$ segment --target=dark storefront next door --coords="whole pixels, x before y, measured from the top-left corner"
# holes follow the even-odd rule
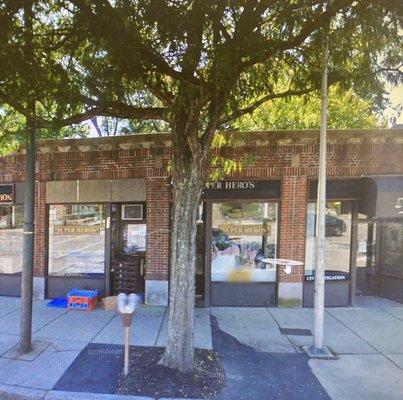
[[[378,220],[366,219],[359,221],[358,230],[359,234],[358,239],[357,264],[357,283],[356,294],[361,296],[366,295],[370,295],[382,297],[399,302],[403,302],[403,274],[402,270],[403,260],[403,220],[394,218],[396,219],[380,219]]]
[[[145,208],[145,203],[133,203],[129,204],[113,204],[111,212],[112,223],[111,242],[111,290],[112,294],[117,294],[122,292],[131,293],[144,294],[145,288],[145,279],[144,281],[145,269],[146,233]]]

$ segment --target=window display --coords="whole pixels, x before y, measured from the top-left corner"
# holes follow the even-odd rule
[[[347,200],[340,201],[328,201],[326,204],[325,229],[325,264],[327,280],[341,280],[349,278],[350,266],[352,206],[352,202]],[[305,265],[305,275],[309,277],[309,280],[313,279],[315,269],[316,257],[316,203],[308,203],[307,216],[306,244]]]
[[[213,203],[212,208],[212,229],[211,280],[218,282],[272,282],[276,280],[276,271],[274,266],[263,262],[263,258],[275,258],[277,250],[277,203],[243,202],[230,202],[226,203]]]
[[[23,230],[23,222],[24,214],[22,206],[0,205],[0,273],[7,274],[21,273],[22,252]]]
[[[403,221],[392,221],[384,220],[381,225],[382,233],[381,248],[380,253],[381,257],[380,262],[382,274],[403,278]]]
[[[87,204],[75,204],[73,205],[51,205],[49,208],[49,273],[54,275],[104,274],[105,250],[105,206],[101,205]]]

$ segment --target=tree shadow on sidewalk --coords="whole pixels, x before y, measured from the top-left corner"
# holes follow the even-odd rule
[[[211,321],[213,337],[213,347],[220,359],[226,373],[227,387],[214,399],[219,400],[248,400],[281,399],[294,400],[330,399],[326,392],[313,373],[308,364],[308,357],[304,354],[269,353],[261,352],[241,343],[236,339],[219,328],[216,318],[212,316]],[[253,334],[253,328],[250,333]]]
[[[281,399],[294,400],[330,399],[326,392],[313,373],[308,364],[308,358],[305,354],[269,353],[258,351],[244,344],[220,329],[216,319],[212,315],[211,320],[214,352],[218,371],[227,378],[220,376],[220,382],[225,384],[224,388],[220,388],[221,384],[211,381],[213,397],[208,395],[209,389],[192,391],[201,397],[219,400],[250,400]],[[127,387],[127,381],[123,386],[121,374],[123,365],[123,346],[118,345],[90,343],[78,356],[55,386],[53,390],[114,394],[121,393],[141,396],[162,397],[189,398],[192,393],[182,393],[180,389],[190,385],[180,386],[172,392],[173,384],[166,385],[168,375],[160,373],[159,367],[147,364],[155,373],[155,379],[140,379],[142,374],[147,378],[147,371],[142,371],[138,368],[132,368],[132,372],[137,374],[132,381],[132,388]],[[131,362],[140,362],[142,358],[146,360],[154,358],[158,360],[158,354],[162,353],[162,348],[141,347],[131,346]]]

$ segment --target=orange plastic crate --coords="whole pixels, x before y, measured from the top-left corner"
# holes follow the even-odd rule
[[[91,311],[95,309],[97,305],[98,300],[97,291],[87,291],[74,289],[67,294],[68,303],[68,309],[74,309],[78,310]]]

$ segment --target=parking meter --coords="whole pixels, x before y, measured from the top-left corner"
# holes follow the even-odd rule
[[[125,330],[125,341],[124,364],[124,375],[127,376],[129,369],[129,350],[130,332],[130,328],[135,311],[139,302],[139,297],[135,294],[130,294],[129,296],[121,292],[117,297],[117,311],[122,317],[123,322]]]

